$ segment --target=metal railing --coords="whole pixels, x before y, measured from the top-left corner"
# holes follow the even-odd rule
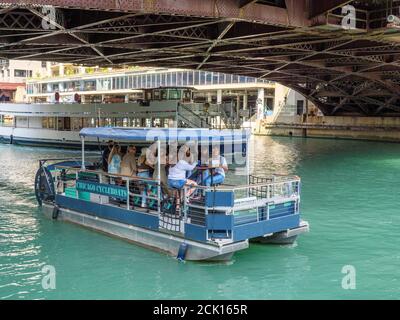
[[[195,189],[194,194],[205,194],[205,192],[215,192],[220,191],[229,192],[233,192],[235,201],[234,206],[230,208],[206,205],[204,199],[191,202],[184,201],[183,213],[184,215],[184,221],[194,224],[205,226],[206,215],[211,213],[218,214],[229,214],[234,215],[235,225],[239,225],[272,219],[269,215],[269,205],[273,205],[288,202],[294,202],[294,213],[299,213],[300,193],[300,188],[301,182],[298,176],[275,175],[270,177],[262,177],[250,176],[248,185],[235,186],[223,185],[213,187],[195,186],[184,186],[185,193],[190,189]]]
[[[90,174],[98,179],[96,182],[113,185],[113,186],[126,187],[127,199],[125,200],[113,200],[111,196],[104,196],[112,199],[107,203],[101,203],[104,204],[120,207],[124,207],[128,210],[131,210],[136,207],[141,207],[140,205],[142,201],[146,204],[147,213],[154,211],[160,213],[161,209],[161,183],[158,179],[138,177],[139,176],[128,176],[117,174],[112,174],[98,170],[90,170],[79,168],[69,167],[71,166],[54,165],[58,170],[56,178],[57,186],[57,194],[65,194],[65,190],[71,190],[79,192],[76,188],[76,181],[81,179],[82,174]],[[74,173],[73,175],[69,174],[70,170]]]

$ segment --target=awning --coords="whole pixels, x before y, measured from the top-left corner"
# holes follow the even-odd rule
[[[162,141],[175,141],[183,143],[189,141],[195,141],[204,143],[211,142],[228,142],[247,143],[250,136],[250,130],[216,130],[202,129],[170,128],[124,128],[103,127],[99,128],[83,128],[80,132],[80,136],[119,141],[152,142],[159,140]]]
[[[9,90],[14,91],[19,87],[25,87],[25,84],[23,83],[12,83],[4,82],[0,82],[0,90]]]

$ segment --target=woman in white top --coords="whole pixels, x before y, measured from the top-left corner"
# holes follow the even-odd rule
[[[185,155],[185,159],[180,159],[177,164],[169,169],[168,180],[168,187],[175,189],[182,189],[185,185],[196,186],[198,184],[194,181],[186,178],[186,174],[191,171],[195,168],[197,164],[194,160],[194,156],[190,153],[190,149],[186,146],[183,146],[180,151]],[[195,190],[194,188],[190,188],[185,196],[189,197]]]

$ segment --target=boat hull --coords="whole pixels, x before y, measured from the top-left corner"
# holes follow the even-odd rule
[[[166,253],[177,258],[181,244],[184,243],[188,244],[185,259],[191,261],[227,261],[231,260],[235,252],[241,250],[248,248],[249,244],[247,240],[219,246],[214,244],[204,243],[188,240],[178,236],[169,233],[159,232],[140,227],[105,219],[64,208],[59,208],[58,213],[57,220],[66,221],[91,229],[111,235],[157,251]],[[54,208],[54,204],[44,203],[42,208],[46,217],[53,218]]]

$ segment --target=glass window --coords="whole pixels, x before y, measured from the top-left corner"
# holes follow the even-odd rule
[[[212,83],[212,73],[208,72],[206,72],[206,85],[211,85]]]
[[[160,90],[154,90],[153,93],[153,99],[156,100],[160,100],[160,95],[161,97],[160,92]]]
[[[183,72],[183,80],[182,82],[183,86],[188,86],[188,72],[184,71],[186,72]]]
[[[50,129],[54,129],[55,127],[55,119],[53,117],[49,117],[48,120],[48,128]]]
[[[197,71],[195,72],[194,73],[194,85],[199,85],[200,75],[201,74]]]
[[[171,78],[172,79],[171,73],[168,73],[167,76],[166,85],[168,86],[172,86]]]
[[[46,128],[47,130],[48,126],[48,118],[47,117],[43,117],[42,120],[42,128]]]
[[[182,86],[182,72],[177,72],[176,75],[177,79],[176,80],[177,86]]]
[[[170,89],[169,91],[169,95],[168,99],[171,100],[180,100],[181,96],[181,90],[179,89]]]
[[[215,73],[215,71],[212,75],[213,80],[213,84],[218,84],[219,78],[218,80],[219,73]]]
[[[205,85],[205,83],[206,77],[205,72],[201,71],[199,72],[200,76],[200,82],[199,80],[200,85]]]
[[[193,71],[189,71],[188,74],[188,86],[193,86],[194,84],[194,73]]]
[[[17,77],[27,77],[27,70],[25,70],[15,69],[14,72],[14,76]]]
[[[220,74],[220,84],[226,84],[227,82],[226,83],[227,78],[226,80],[226,75],[224,74]]]
[[[171,86],[177,86],[177,77],[175,72],[173,73],[171,73]]]
[[[156,75],[156,86],[157,88],[161,86],[161,76],[158,72]]]

